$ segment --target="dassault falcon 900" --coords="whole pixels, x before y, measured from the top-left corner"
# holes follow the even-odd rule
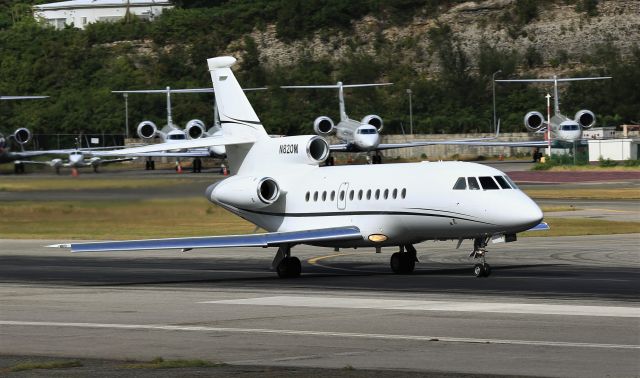
[[[260,234],[59,244],[51,246],[69,248],[74,252],[124,251],[133,250],[221,248],[240,247],[278,247],[272,265],[280,277],[295,277],[301,274],[301,260],[291,255],[294,245],[303,244],[334,248],[396,247],[400,250],[392,254],[390,264],[394,273],[411,273],[417,260],[415,244],[428,240],[458,240],[458,247],[466,238],[475,241],[472,255],[481,261],[474,266],[475,276],[488,276],[491,268],[485,261],[486,246],[490,240],[515,241],[517,233],[533,229],[546,229],[541,209],[501,171],[484,165],[461,162],[429,162],[398,164],[320,167],[329,154],[329,145],[321,136],[313,135],[269,137],[230,68],[237,61],[231,57],[209,58],[208,63],[218,104],[223,135],[175,143],[180,149],[225,145],[230,166],[235,175],[209,186],[205,194],[212,202],[268,231]],[[166,146],[153,145],[111,152],[115,155],[163,150]]]

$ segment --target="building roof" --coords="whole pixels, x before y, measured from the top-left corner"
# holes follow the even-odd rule
[[[90,8],[101,8],[122,7],[126,7],[127,5],[136,7],[145,6],[172,6],[173,4],[168,0],[72,0],[70,1],[66,1],[36,5],[33,7],[38,10],[54,10],[67,9]]]

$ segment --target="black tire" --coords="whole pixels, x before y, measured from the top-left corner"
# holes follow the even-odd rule
[[[147,159],[147,161],[145,161],[145,170],[150,170],[150,163]]]
[[[155,170],[155,161],[150,161],[150,170]]]
[[[491,266],[487,263],[484,264],[484,268],[485,274],[484,272],[484,277],[489,277],[491,273]]]
[[[481,264],[475,264],[474,269],[474,275],[478,278],[484,277],[485,275],[485,270],[483,265]]]
[[[401,274],[402,272],[402,257],[400,252],[396,252],[391,255],[390,262],[391,270],[396,274]]]
[[[301,273],[301,265],[300,260],[296,257],[285,257],[276,268],[277,273],[280,278],[292,278],[299,277]]]

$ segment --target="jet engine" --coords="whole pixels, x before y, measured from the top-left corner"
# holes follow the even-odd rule
[[[279,199],[282,193],[278,183],[271,177],[233,176],[211,186],[207,189],[207,194],[210,200],[215,203],[219,203],[243,209],[257,209],[265,207],[274,203]]]
[[[18,128],[13,134],[12,136],[15,141],[20,144],[23,145],[27,143],[31,140],[32,136],[32,133],[26,128]]]
[[[532,131],[537,131],[541,129],[544,125],[545,119],[543,115],[539,112],[535,111],[530,111],[525,115],[524,120],[524,124],[526,128]]]
[[[156,136],[158,130],[156,124],[151,121],[144,121],[140,123],[139,124],[137,128],[137,132],[140,138],[146,139],[150,139]]]
[[[186,124],[185,129],[187,135],[189,139],[197,139],[201,137],[205,134],[206,127],[203,121],[196,119],[192,119]]]
[[[596,123],[596,119],[595,115],[592,111],[584,109],[577,112],[574,119],[582,128],[587,129],[592,127]]]
[[[329,135],[335,133],[335,126],[333,121],[329,117],[325,116],[321,116],[314,120],[314,130],[316,134],[321,135]]]
[[[383,120],[377,115],[375,115],[371,114],[364,117],[361,121],[362,124],[368,124],[375,127],[376,128],[378,132],[381,132],[383,128]]]

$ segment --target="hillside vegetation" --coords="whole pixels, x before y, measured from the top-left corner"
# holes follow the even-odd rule
[[[83,31],[71,27],[59,31],[36,23],[30,15],[32,1],[0,1],[0,95],[43,94],[51,96],[50,100],[0,103],[2,131],[26,125],[37,133],[121,133],[124,128],[124,103],[112,90],[173,87],[178,88],[211,86],[205,59],[228,53],[241,61],[235,71],[244,87],[269,86],[272,90],[248,94],[270,134],[310,133],[314,117],[325,114],[338,119],[336,92],[315,90],[283,91],[278,85],[380,82],[395,82],[394,86],[373,90],[348,90],[346,111],[356,119],[372,112],[383,116],[387,133],[398,133],[409,125],[407,87],[413,90],[414,131],[428,133],[476,131],[489,132],[492,115],[491,75],[501,68],[500,77],[547,77],[555,73],[565,76],[610,75],[612,80],[563,85],[562,108],[568,116],[583,108],[594,110],[601,125],[613,125],[640,120],[640,40],[640,7],[635,1],[559,0],[495,0],[465,3],[460,1],[298,0],[180,1],[177,7],[151,23],[130,18],[121,22],[93,24]],[[549,87],[525,85],[497,85],[497,107],[504,131],[522,131],[522,116],[529,110],[545,111],[544,95]],[[195,117],[212,123],[212,96],[208,95],[175,95],[173,99],[174,119],[182,124]],[[148,118],[161,125],[165,117],[163,96],[143,95],[129,97],[130,124]]]

